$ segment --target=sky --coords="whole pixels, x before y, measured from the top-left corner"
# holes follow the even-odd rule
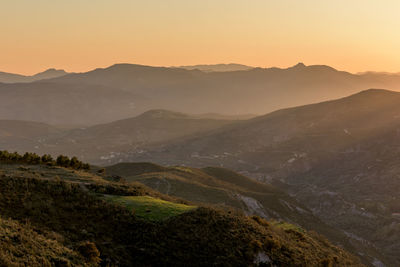
[[[306,65],[321,64],[352,72],[375,71],[400,72],[400,1],[395,0],[180,0],[11,0],[0,0],[0,71],[30,75],[52,67],[73,72],[81,72],[118,63],[130,63],[160,66],[170,66],[223,63],[238,63],[262,67],[288,67],[303,61]]]

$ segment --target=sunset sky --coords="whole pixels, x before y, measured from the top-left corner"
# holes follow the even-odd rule
[[[227,63],[232,62],[264,67],[287,67],[300,62],[307,64],[325,64],[343,70],[357,72],[370,70],[379,71],[400,72],[400,0],[337,0],[333,1],[317,0],[144,0],[0,0],[0,71],[27,74],[32,74],[52,67],[78,72],[122,62],[161,66],[200,64]]]

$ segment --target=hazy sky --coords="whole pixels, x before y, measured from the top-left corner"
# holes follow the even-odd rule
[[[102,67],[122,62],[164,66],[211,63],[228,63],[233,62],[264,67],[276,66],[287,67],[301,61],[308,65],[315,64],[324,64],[353,72],[370,70],[400,72],[400,0],[189,0],[0,0],[0,71],[30,74],[52,67],[65,69],[69,71],[84,71],[97,67]]]

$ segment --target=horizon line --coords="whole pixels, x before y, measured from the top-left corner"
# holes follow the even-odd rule
[[[340,72],[346,72],[355,75],[360,75],[370,73],[382,74],[393,75],[399,75],[400,71],[398,72],[383,71],[369,70],[356,72],[352,72],[345,70],[339,69],[326,64],[312,64],[308,65],[301,62],[296,63],[296,64],[283,67],[281,66],[255,66],[239,63],[234,62],[224,63],[201,63],[197,64],[173,65],[156,65],[136,63],[126,62],[118,62],[113,64],[102,67],[96,67],[83,71],[69,71],[64,68],[52,67],[48,67],[41,71],[29,74],[25,74],[16,72],[10,72],[6,70],[0,70],[0,73],[16,75],[24,76],[29,77],[51,70],[60,71],[64,71],[68,74],[74,74],[85,73],[100,69],[106,69],[118,65],[133,65],[146,67],[163,68],[178,68],[185,69],[185,67],[204,66],[227,65],[240,65],[249,67],[251,69],[279,69],[283,70],[292,68],[301,65],[305,67],[322,66],[328,67]],[[245,70],[234,70],[237,71],[247,71]],[[229,71],[220,71],[223,72],[231,72]],[[195,68],[191,70],[196,70]]]

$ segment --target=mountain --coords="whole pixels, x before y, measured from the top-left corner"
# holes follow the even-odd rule
[[[60,77],[65,75],[68,74],[68,73],[63,70],[51,68],[45,71],[38,73],[32,76],[31,76],[34,81],[46,79],[48,79]]]
[[[49,134],[53,134],[59,132],[60,130],[50,125],[36,122],[20,121],[4,120],[0,120],[0,138],[12,137],[21,138],[28,138],[41,137]]]
[[[400,93],[384,90],[371,89],[337,100],[280,110],[263,116],[229,125],[203,135],[149,148],[141,154],[129,153],[129,157],[123,157],[125,161],[151,161],[163,164],[183,164],[201,167],[210,166],[222,166],[236,170],[262,181],[273,184],[297,198],[299,202],[306,205],[318,217],[328,224],[343,230],[352,238],[372,244],[389,257],[392,266],[397,266],[400,262],[399,230],[400,223],[398,216],[400,208],[398,204],[400,184],[398,179],[399,165]]]
[[[374,74],[354,74],[336,70],[327,66],[307,66],[300,64],[286,69],[272,68],[256,68],[248,70],[231,72],[207,72],[177,68],[156,67],[128,64],[117,64],[107,68],[94,70],[84,73],[74,73],[51,79],[22,84],[0,84],[0,119],[37,121],[60,125],[94,125],[132,117],[152,109],[163,109],[192,114],[216,113],[229,115],[240,114],[262,114],[283,108],[319,102],[349,95],[368,88],[385,88],[395,90],[400,90],[400,75]]]
[[[81,85],[71,86],[67,84],[55,84],[48,81],[50,80],[44,80],[32,83],[14,84],[0,84],[0,119],[9,120],[16,120],[35,121],[47,123],[52,125],[71,126],[93,125],[101,122],[130,117],[136,114],[135,105],[136,101],[145,102],[146,100],[132,94],[132,93],[97,85]]]
[[[327,266],[364,266],[359,259],[315,233],[284,222],[269,222],[257,216],[249,217],[232,210],[225,210],[202,206],[161,194],[139,183],[109,182],[104,177],[86,171],[66,168],[41,163],[31,164],[9,161],[1,161],[0,192],[0,236],[2,243],[0,250],[0,265],[18,264],[28,266],[36,265],[63,266],[161,266],[203,266],[233,264],[244,266],[304,266],[308,265]]]
[[[22,75],[9,73],[4,72],[0,72],[0,82],[5,83],[9,83],[22,82],[26,80],[27,78],[27,77]]]
[[[223,72],[238,71],[249,70],[255,68],[253,67],[240,64],[231,63],[229,64],[223,64],[203,65],[196,65],[180,66],[177,68],[181,68],[189,70],[199,70],[205,72]]]
[[[78,156],[86,161],[95,162],[106,162],[111,160],[125,151],[135,151],[139,153],[145,147],[151,144],[162,143],[181,138],[203,133],[230,124],[238,122],[230,118],[229,120],[201,118],[195,114],[194,116],[181,113],[164,110],[150,110],[136,117],[131,118],[85,128],[78,128],[70,130],[63,130],[41,123],[18,121],[0,121],[0,144],[2,149],[21,152],[28,151],[33,151],[39,153],[49,153],[55,156],[62,154]]]
[[[68,73],[63,70],[59,70],[52,68],[42,72],[41,72],[31,76],[27,76],[23,75],[8,73],[4,72],[0,72],[0,83],[27,83],[31,82],[45,79],[49,79],[59,77],[67,74]]]

